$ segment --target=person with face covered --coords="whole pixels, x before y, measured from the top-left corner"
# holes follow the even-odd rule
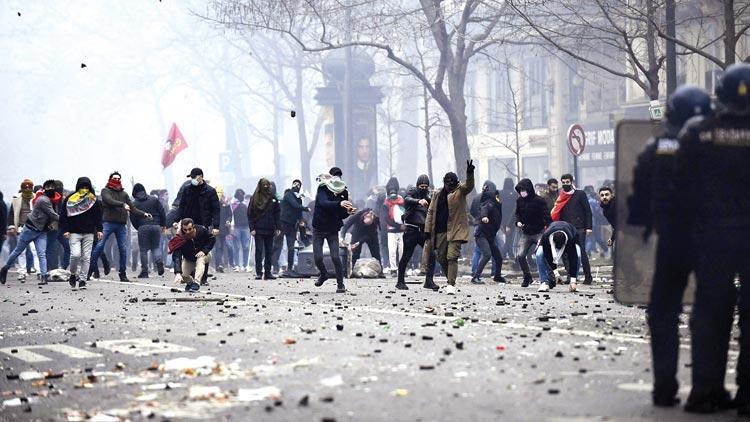
[[[206,227],[194,224],[191,218],[181,219],[177,233],[169,242],[167,251],[171,254],[179,254],[181,266],[179,269],[175,268],[176,277],[175,282],[185,282],[185,292],[196,292],[200,289],[200,285],[196,280],[202,280],[208,269],[211,257],[211,251],[215,244],[216,239]]]
[[[236,189],[234,196],[230,204],[234,226],[234,246],[236,254],[234,272],[245,271],[250,271],[250,266],[247,267],[249,255],[251,239],[248,218],[248,208],[245,201],[246,192],[242,189]]]
[[[340,233],[344,237],[351,230],[352,268],[360,256],[364,245],[366,244],[373,258],[377,260],[382,265],[378,239],[379,223],[379,219],[372,209],[365,208],[348,218],[345,222]]]
[[[24,179],[20,186],[20,195],[16,196],[12,198],[7,218],[7,231],[9,247],[11,251],[15,249],[18,242],[18,237],[23,230],[23,228],[32,209],[31,201],[34,197],[34,185],[32,181],[28,179]],[[31,249],[27,248],[25,252],[26,268],[27,275],[34,271],[34,258]]]
[[[43,195],[39,196],[33,201],[31,213],[29,214],[25,223],[16,247],[11,253],[5,265],[0,270],[0,283],[5,284],[9,269],[20,255],[33,241],[39,261],[41,280],[39,284],[47,284],[47,269],[46,254],[47,232],[51,229],[52,225],[59,221],[59,216],[55,211],[52,201],[58,194],[55,189],[55,185],[54,180],[48,180],[43,185]]]
[[[573,175],[565,174],[561,177],[562,189],[551,212],[551,217],[553,221],[564,221],[569,223],[576,228],[576,240],[581,250],[581,259],[584,272],[584,279],[583,284],[591,284],[593,281],[588,257],[585,250],[586,240],[586,236],[592,234],[593,230],[593,218],[592,211],[585,192],[575,188]]]
[[[403,238],[404,249],[398,268],[398,276],[396,289],[407,290],[408,288],[405,282],[405,276],[406,268],[418,244],[425,250],[425,243],[427,239],[425,233],[425,224],[427,213],[431,199],[430,190],[430,180],[428,176],[423,174],[418,177],[416,185],[408,190],[404,198],[405,210],[402,217],[405,227]],[[434,270],[436,259],[434,251],[431,251],[427,258],[427,276],[423,287],[432,290],[437,290],[438,286],[434,283],[433,278]]]
[[[349,193],[345,183],[341,178],[343,173],[339,167],[332,167],[327,174],[321,174],[318,178],[318,184],[313,215],[313,254],[315,263],[320,273],[318,279],[315,283],[315,287],[321,287],[328,278],[328,273],[323,260],[323,243],[326,242],[330,252],[330,256],[336,272],[337,288],[336,293],[345,293],[346,289],[343,281],[344,272],[339,253],[339,231],[343,225],[343,220],[357,211],[349,199]]]
[[[295,244],[300,223],[303,219],[303,212],[308,212],[311,210],[302,204],[302,183],[299,179],[295,179],[292,183],[291,188],[285,191],[281,203],[280,226],[281,232],[286,243],[287,251],[287,274],[294,274]]]
[[[267,280],[273,280],[277,278],[272,275],[272,265],[273,243],[274,236],[280,234],[280,207],[279,202],[273,195],[270,181],[262,177],[258,183],[250,204],[248,208],[248,220],[251,233],[255,240],[255,246],[256,280],[264,279]]]
[[[205,226],[211,230],[214,237],[220,235],[220,204],[216,190],[205,181],[203,171],[199,168],[193,168],[188,176],[190,177],[189,186],[187,183],[181,188],[175,201],[177,204],[176,212],[172,214],[172,222],[175,223],[181,219],[186,218],[191,218],[195,224]]]
[[[93,249],[91,260],[92,263],[96,263],[103,251],[108,238],[114,234],[116,238],[119,255],[119,278],[121,282],[130,282],[126,275],[127,255],[127,230],[128,214],[132,213],[137,217],[151,219],[151,214],[146,213],[135,207],[129,195],[124,191],[121,181],[121,174],[116,171],[110,174],[109,179],[105,187],[101,192],[102,209],[103,217],[103,236]]]
[[[470,236],[468,218],[466,212],[466,197],[474,188],[474,166],[472,160],[467,161],[466,182],[460,185],[457,174],[450,172],[443,177],[444,186],[433,194],[428,210],[425,225],[425,231],[431,240],[430,244],[437,252],[438,259],[441,265],[447,272],[448,285],[445,289],[446,294],[456,294],[455,284],[458,272],[458,261],[461,250],[461,245],[468,242]]]
[[[397,178],[391,177],[386,185],[386,197],[383,201],[381,215],[385,216],[385,220],[388,240],[388,251],[391,275],[395,274],[399,260],[403,250],[403,233],[404,227],[402,218],[404,211],[404,199],[399,193],[399,183]]]
[[[525,178],[520,181],[515,188],[519,195],[516,207],[516,226],[521,230],[522,234],[520,240],[520,249],[516,257],[518,263],[522,270],[524,277],[521,286],[526,288],[534,281],[528,263],[527,256],[531,251],[535,249],[543,231],[551,222],[551,217],[545,199],[537,195],[530,179]]]
[[[130,220],[133,226],[137,231],[137,237],[141,270],[137,278],[148,278],[149,272],[149,264],[148,253],[151,252],[151,256],[157,267],[157,275],[164,275],[164,268],[163,259],[161,253],[161,235],[166,232],[166,218],[165,211],[161,203],[157,197],[152,195],[148,195],[144,186],[139,183],[135,183],[132,191],[135,207],[147,214],[152,215],[151,219],[136,216],[135,214],[130,214]]]
[[[497,263],[494,281],[498,283],[505,283],[505,279],[501,276],[502,262],[502,255],[495,242],[498,230],[501,228],[503,216],[499,193],[494,183],[489,181],[484,184],[480,198],[479,223],[476,229],[475,234],[476,242],[481,252],[481,256],[477,265],[476,271],[472,276],[471,282],[474,284],[484,284],[481,280],[481,275],[484,268],[491,258]]]
[[[81,176],[77,181],[74,191],[63,200],[60,209],[59,230],[63,233],[63,237],[68,240],[70,247],[70,270],[71,274],[69,281],[70,287],[86,288],[86,276],[89,270],[91,254],[95,238],[103,238],[102,213],[101,204],[98,200],[89,178]]]

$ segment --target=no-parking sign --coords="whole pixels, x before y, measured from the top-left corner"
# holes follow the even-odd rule
[[[582,155],[585,149],[586,143],[586,139],[584,130],[580,124],[574,124],[570,126],[568,132],[567,141],[568,147],[570,151],[574,156],[578,156]]]

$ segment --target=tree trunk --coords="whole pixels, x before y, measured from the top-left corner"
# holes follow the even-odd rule
[[[426,155],[428,172],[428,176],[434,187],[435,181],[433,177],[432,158],[431,137],[429,119],[429,106],[430,98],[428,95],[427,89],[423,84],[424,117],[424,127],[426,147]]]
[[[724,0],[724,20],[725,26],[724,49],[724,58],[725,68],[735,63],[736,45],[736,32],[734,6],[734,0]]]
[[[648,94],[651,100],[659,100],[659,73],[658,75],[659,66],[657,60],[657,42],[656,31],[652,25],[647,25],[646,35],[648,70],[649,74],[645,75],[649,83],[649,87]],[[654,0],[647,0],[646,5],[649,22],[654,22],[657,20],[656,15],[656,8],[654,4]]]
[[[295,102],[298,137],[299,152],[301,167],[301,173],[300,177],[305,188],[311,189],[310,166],[310,155],[308,152],[308,146],[306,128],[303,94],[302,66],[298,64],[295,70],[296,85],[295,90]]]
[[[450,122],[456,172],[461,180],[465,180],[466,174],[466,164],[470,157],[470,152],[468,144],[467,127],[467,117],[465,113],[466,106],[466,102],[464,94],[464,88],[466,73],[466,63],[455,63],[453,67],[449,68],[448,73],[450,100],[450,106],[445,110]]]

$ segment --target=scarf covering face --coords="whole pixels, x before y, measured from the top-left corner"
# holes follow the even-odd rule
[[[95,205],[97,198],[88,188],[82,188],[69,196],[65,204],[67,213],[70,217],[79,215],[91,209]]]
[[[252,207],[261,215],[265,213],[268,209],[270,205],[273,198],[270,183],[266,178],[261,178],[258,183],[252,199]],[[268,188],[265,188],[264,185],[268,185]]]
[[[105,187],[116,191],[122,191],[123,189],[121,180],[111,179],[110,178]]]
[[[569,192],[566,192],[561,189],[557,198],[553,208],[551,212],[551,217],[553,221],[559,221],[561,217],[561,213],[563,209],[571,199],[575,191],[575,188]]]
[[[50,199],[56,209],[62,199],[62,195],[61,195],[57,192],[55,192],[53,197],[50,198]],[[46,196],[44,189],[37,191],[31,202],[32,206],[34,206],[39,198],[42,196]]]
[[[325,186],[328,190],[337,195],[340,194],[347,189],[345,182],[338,176],[333,176],[325,173],[318,176],[317,181],[319,182],[319,186]]]

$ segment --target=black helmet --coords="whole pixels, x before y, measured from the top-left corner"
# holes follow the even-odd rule
[[[686,121],[695,116],[707,116],[712,113],[710,96],[706,91],[694,85],[682,85],[671,95],[666,104],[666,125],[676,133],[682,128]]]
[[[728,67],[719,81],[716,88],[716,93],[718,101],[727,112],[741,114],[750,113],[750,64],[744,63],[738,63]]]

